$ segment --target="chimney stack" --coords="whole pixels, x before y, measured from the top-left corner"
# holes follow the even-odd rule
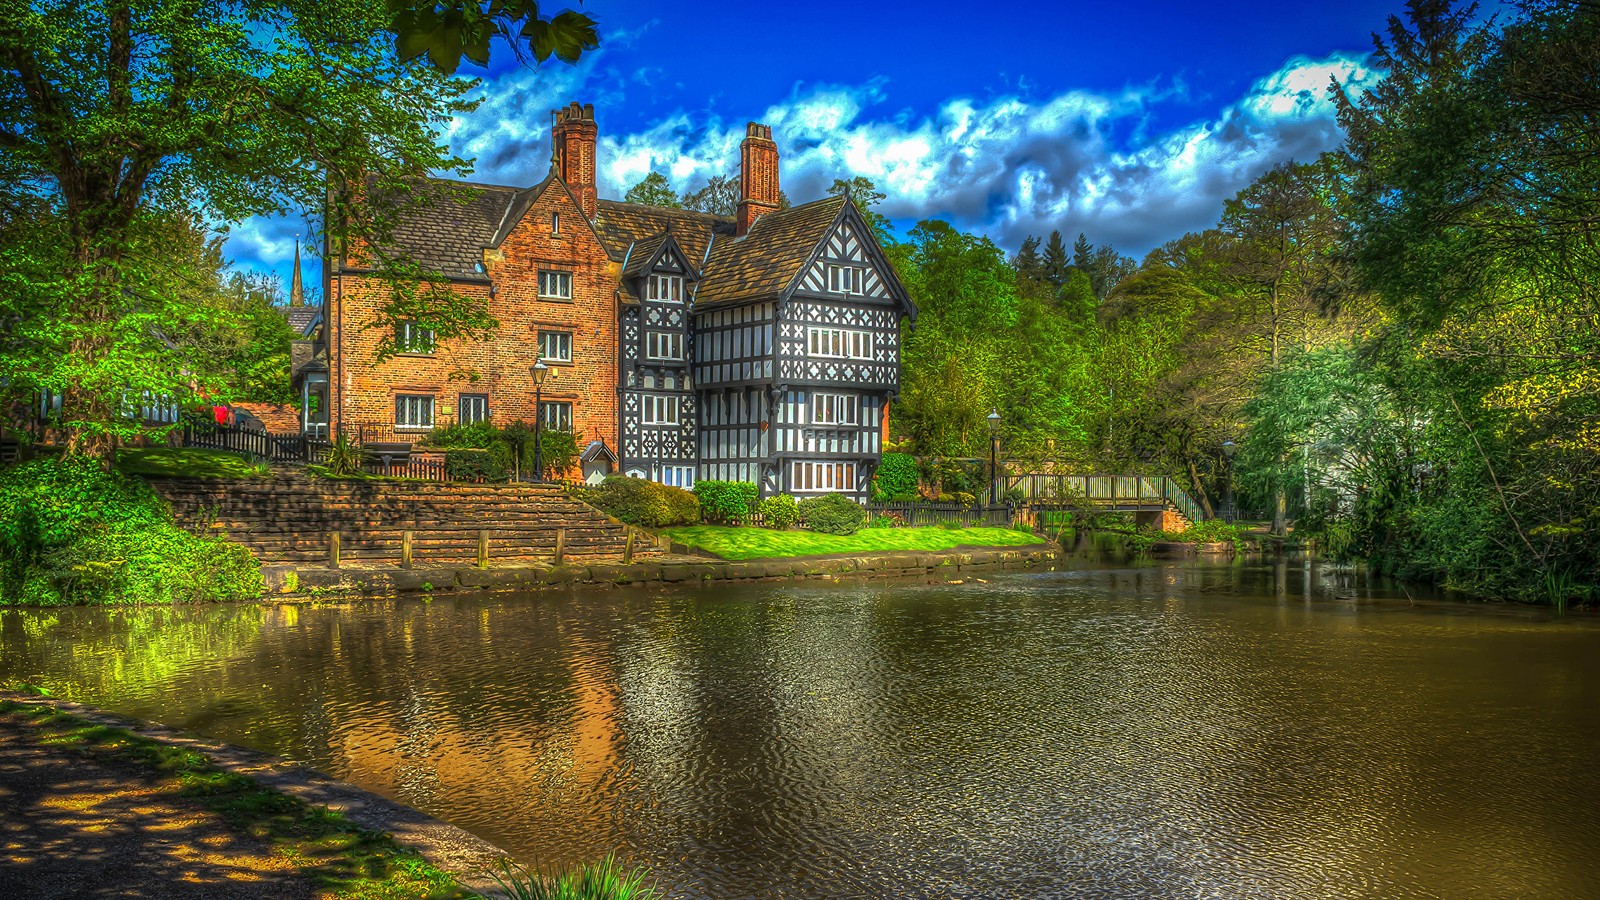
[[[552,163],[556,172],[578,200],[586,215],[592,220],[597,212],[596,155],[597,130],[592,103],[583,105],[573,102],[566,107],[553,111],[552,143],[553,147]]]
[[[772,140],[771,127],[753,122],[747,125],[747,136],[741,144],[741,197],[737,209],[737,234],[741,236],[747,233],[758,217],[778,209],[780,192],[779,179],[779,158],[777,146]]]

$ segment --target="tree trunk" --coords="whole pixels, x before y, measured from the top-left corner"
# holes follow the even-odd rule
[[[1207,493],[1204,488],[1192,459],[1186,459],[1186,465],[1198,500],[1207,519],[1217,518]]]
[[[1279,537],[1287,534],[1286,517],[1286,492],[1281,489],[1275,490],[1271,533]]]

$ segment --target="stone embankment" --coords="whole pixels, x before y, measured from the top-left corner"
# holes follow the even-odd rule
[[[863,577],[902,577],[954,582],[999,569],[1051,566],[1060,556],[1055,544],[1041,544],[1036,547],[952,550],[941,552],[904,552],[736,561],[674,555],[632,562],[552,565],[430,566],[401,569],[394,567],[264,567],[269,594],[276,599],[339,597],[385,597],[416,593],[518,592],[586,586],[603,587],[736,583],[809,579],[836,580]]]

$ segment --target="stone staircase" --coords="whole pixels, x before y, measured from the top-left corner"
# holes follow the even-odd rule
[[[400,564],[405,532],[411,533],[414,564],[474,564],[478,557],[480,531],[488,531],[489,560],[497,562],[553,562],[560,533],[563,562],[621,561],[627,551],[630,530],[586,504],[567,497],[560,485],[444,483],[323,479],[277,473],[268,478],[243,480],[187,479],[151,479],[152,486],[170,501],[179,522],[195,530],[212,533],[248,547],[264,565],[326,565],[332,534],[339,533],[341,563]],[[634,542],[633,558],[659,555],[648,535],[639,535]]]

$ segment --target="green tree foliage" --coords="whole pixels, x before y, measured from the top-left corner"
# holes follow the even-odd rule
[[[1059,231],[1052,231],[1046,244],[1042,260],[1044,280],[1058,288],[1066,282],[1071,266],[1066,247]]]
[[[886,199],[886,195],[878,189],[872,181],[862,176],[856,176],[849,179],[836,179],[826,192],[831,196],[841,196],[848,193],[858,210],[871,226],[880,243],[892,242],[893,230],[887,218],[876,211],[877,207]]]
[[[625,202],[665,208],[682,208],[683,204],[677,193],[673,191],[665,176],[657,172],[651,172],[627,191],[624,198]]]
[[[741,186],[735,177],[712,176],[701,189],[681,195],[681,208],[721,216],[732,216],[736,214],[738,203],[741,198]]]
[[[920,469],[914,456],[902,453],[884,453],[872,479],[872,496],[875,501],[890,502],[913,501],[917,499],[920,482]]]
[[[195,274],[164,251],[173,223],[192,217],[216,222],[327,204],[329,234],[337,246],[356,238],[373,269],[396,283],[430,275],[389,257],[385,238],[411,195],[409,180],[431,171],[464,170],[437,142],[448,117],[469,108],[462,98],[470,83],[450,80],[434,68],[401,63],[391,50],[391,10],[356,0],[300,0],[203,6],[154,0],[45,0],[0,8],[0,300],[0,316],[13,323],[0,374],[12,392],[62,392],[71,450],[107,459],[116,440],[139,432],[121,413],[126,399],[143,391],[184,395],[191,385],[214,388],[216,366],[173,350],[171,332],[215,325],[216,310],[187,308],[173,282]],[[453,326],[441,315],[431,317],[441,336]]]
[[[508,46],[520,61],[546,62],[552,55],[566,63],[576,63],[582,54],[599,46],[595,20],[575,10],[565,9],[551,16],[542,15],[537,0],[387,0],[396,51],[404,61],[425,56],[434,67],[447,74],[455,72],[463,58],[481,66],[488,65],[492,41],[499,39]]]

